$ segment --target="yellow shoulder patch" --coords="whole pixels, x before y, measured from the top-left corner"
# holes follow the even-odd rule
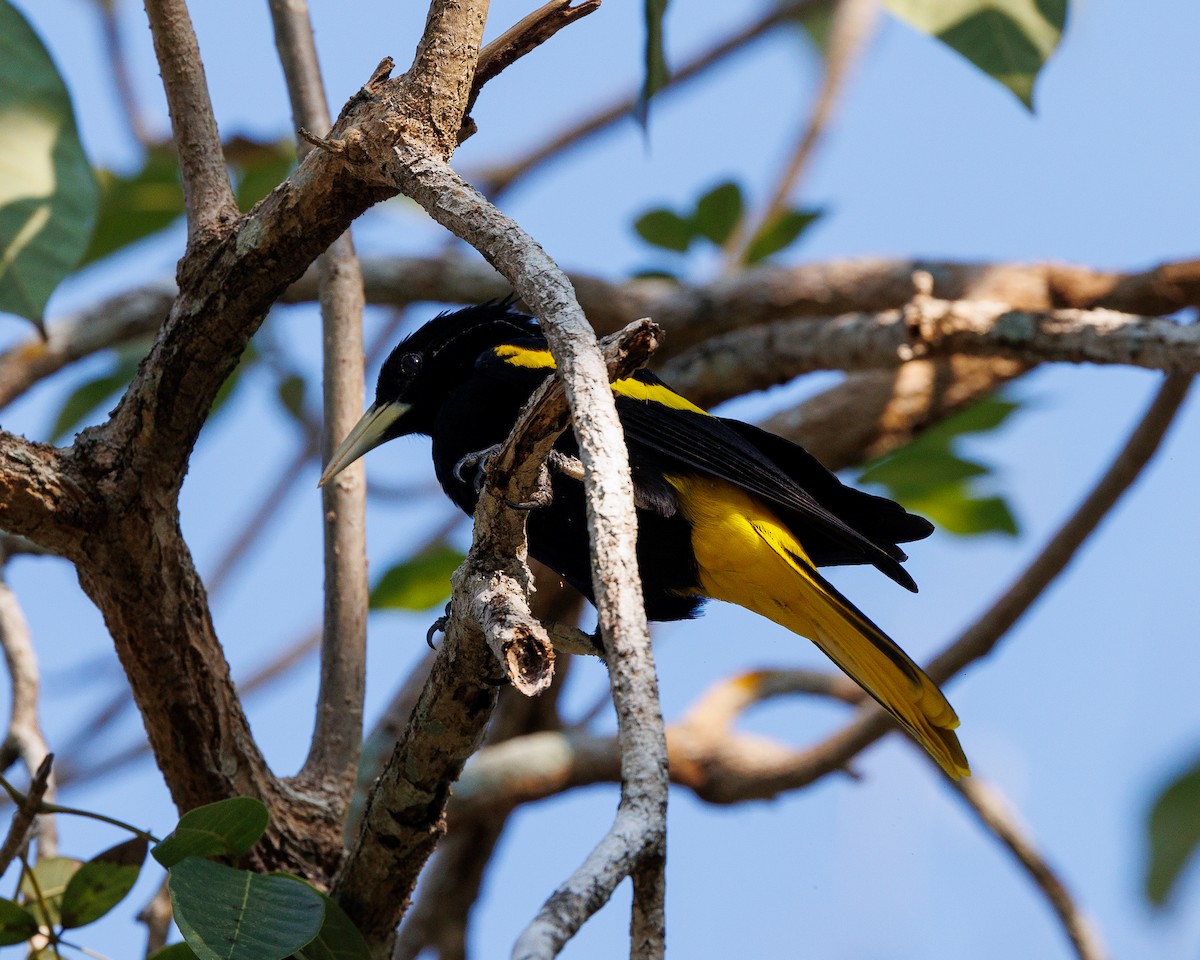
[[[661,384],[647,384],[632,378],[613,381],[612,388],[617,394],[629,399],[649,401],[674,409],[688,411],[707,416],[708,412]]]
[[[706,411],[661,384],[646,384],[632,377],[612,382],[614,392],[629,399],[654,402],[672,409],[683,410],[709,416]],[[534,349],[516,344],[502,344],[495,347],[493,352],[496,357],[513,366],[532,369],[555,369],[556,365],[549,349]]]
[[[556,365],[549,349],[533,349],[513,344],[502,344],[494,348],[494,355],[513,366],[538,369],[554,369]]]

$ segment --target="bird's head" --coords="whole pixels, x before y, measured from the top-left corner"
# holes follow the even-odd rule
[[[487,349],[501,342],[539,335],[536,320],[512,310],[510,300],[494,301],[439,315],[399,343],[384,362],[377,383],[375,400],[332,455],[318,485],[323,485],[369,450],[397,437],[430,432],[438,411],[450,392],[472,374],[477,358]]]

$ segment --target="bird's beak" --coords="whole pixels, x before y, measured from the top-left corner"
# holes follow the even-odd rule
[[[342,470],[369,451],[384,442],[388,437],[388,429],[411,408],[410,404],[398,402],[374,404],[369,408],[332,455],[317,486],[323,486]]]

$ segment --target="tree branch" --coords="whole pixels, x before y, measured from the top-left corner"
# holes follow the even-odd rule
[[[178,152],[187,216],[189,249],[209,241],[227,228],[239,215],[229,178],[199,50],[185,0],[144,0],[166,96],[175,144]]]
[[[1026,364],[1052,362],[1116,364],[1191,374],[1200,372],[1200,324],[1182,325],[1172,320],[1099,310],[1066,309],[1041,312],[1015,310],[1006,304],[964,301],[950,302],[919,298],[906,308],[874,314],[853,314],[827,319],[792,320],[715,337],[669,362],[662,374],[677,389],[702,406],[789,381],[800,374],[823,369],[860,370],[899,366],[911,360],[966,355],[1007,358]]]
[[[1093,925],[1073,899],[1063,882],[1038,849],[1035,842],[997,788],[974,778],[954,781],[947,777],[946,782],[959,794],[982,824],[1010,851],[1055,912],[1079,960],[1107,960],[1109,955]]]
[[[303,789],[324,793],[343,820],[353,793],[362,741],[368,594],[365,533],[366,478],[361,463],[353,465],[322,490],[325,583],[324,626],[320,657],[320,679],[315,727],[308,757],[296,779]],[[362,316],[364,301],[362,274],[349,231],[341,235],[317,261],[322,324],[324,449],[330,450],[350,431],[363,409],[364,383]],[[325,130],[331,124],[306,0],[269,0],[271,14],[296,126]],[[300,160],[311,148],[301,137],[298,141]]]

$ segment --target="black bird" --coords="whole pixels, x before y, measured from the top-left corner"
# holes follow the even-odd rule
[[[628,447],[638,509],[638,555],[648,617],[654,621],[693,618],[708,597],[737,603],[810,639],[898,721],[953,778],[969,774],[968,763],[954,732],[959,719],[937,686],[893,641],[818,573],[817,566],[868,563],[911,591],[917,587],[901,563],[907,556],[896,544],[928,537],[933,525],[892,501],[848,488],[801,447],[751,425],[709,414],[674,392],[651,373],[641,371],[612,385]],[[372,448],[404,434],[429,434],[436,475],[447,495],[469,515],[475,511],[480,454],[505,440],[529,395],[555,368],[536,320],[494,301],[436,317],[400,343],[389,356],[379,374],[375,402],[331,457],[322,484]],[[559,441],[551,468],[552,499],[528,515],[528,552],[591,600],[591,575],[583,491],[574,436],[569,430]]]

